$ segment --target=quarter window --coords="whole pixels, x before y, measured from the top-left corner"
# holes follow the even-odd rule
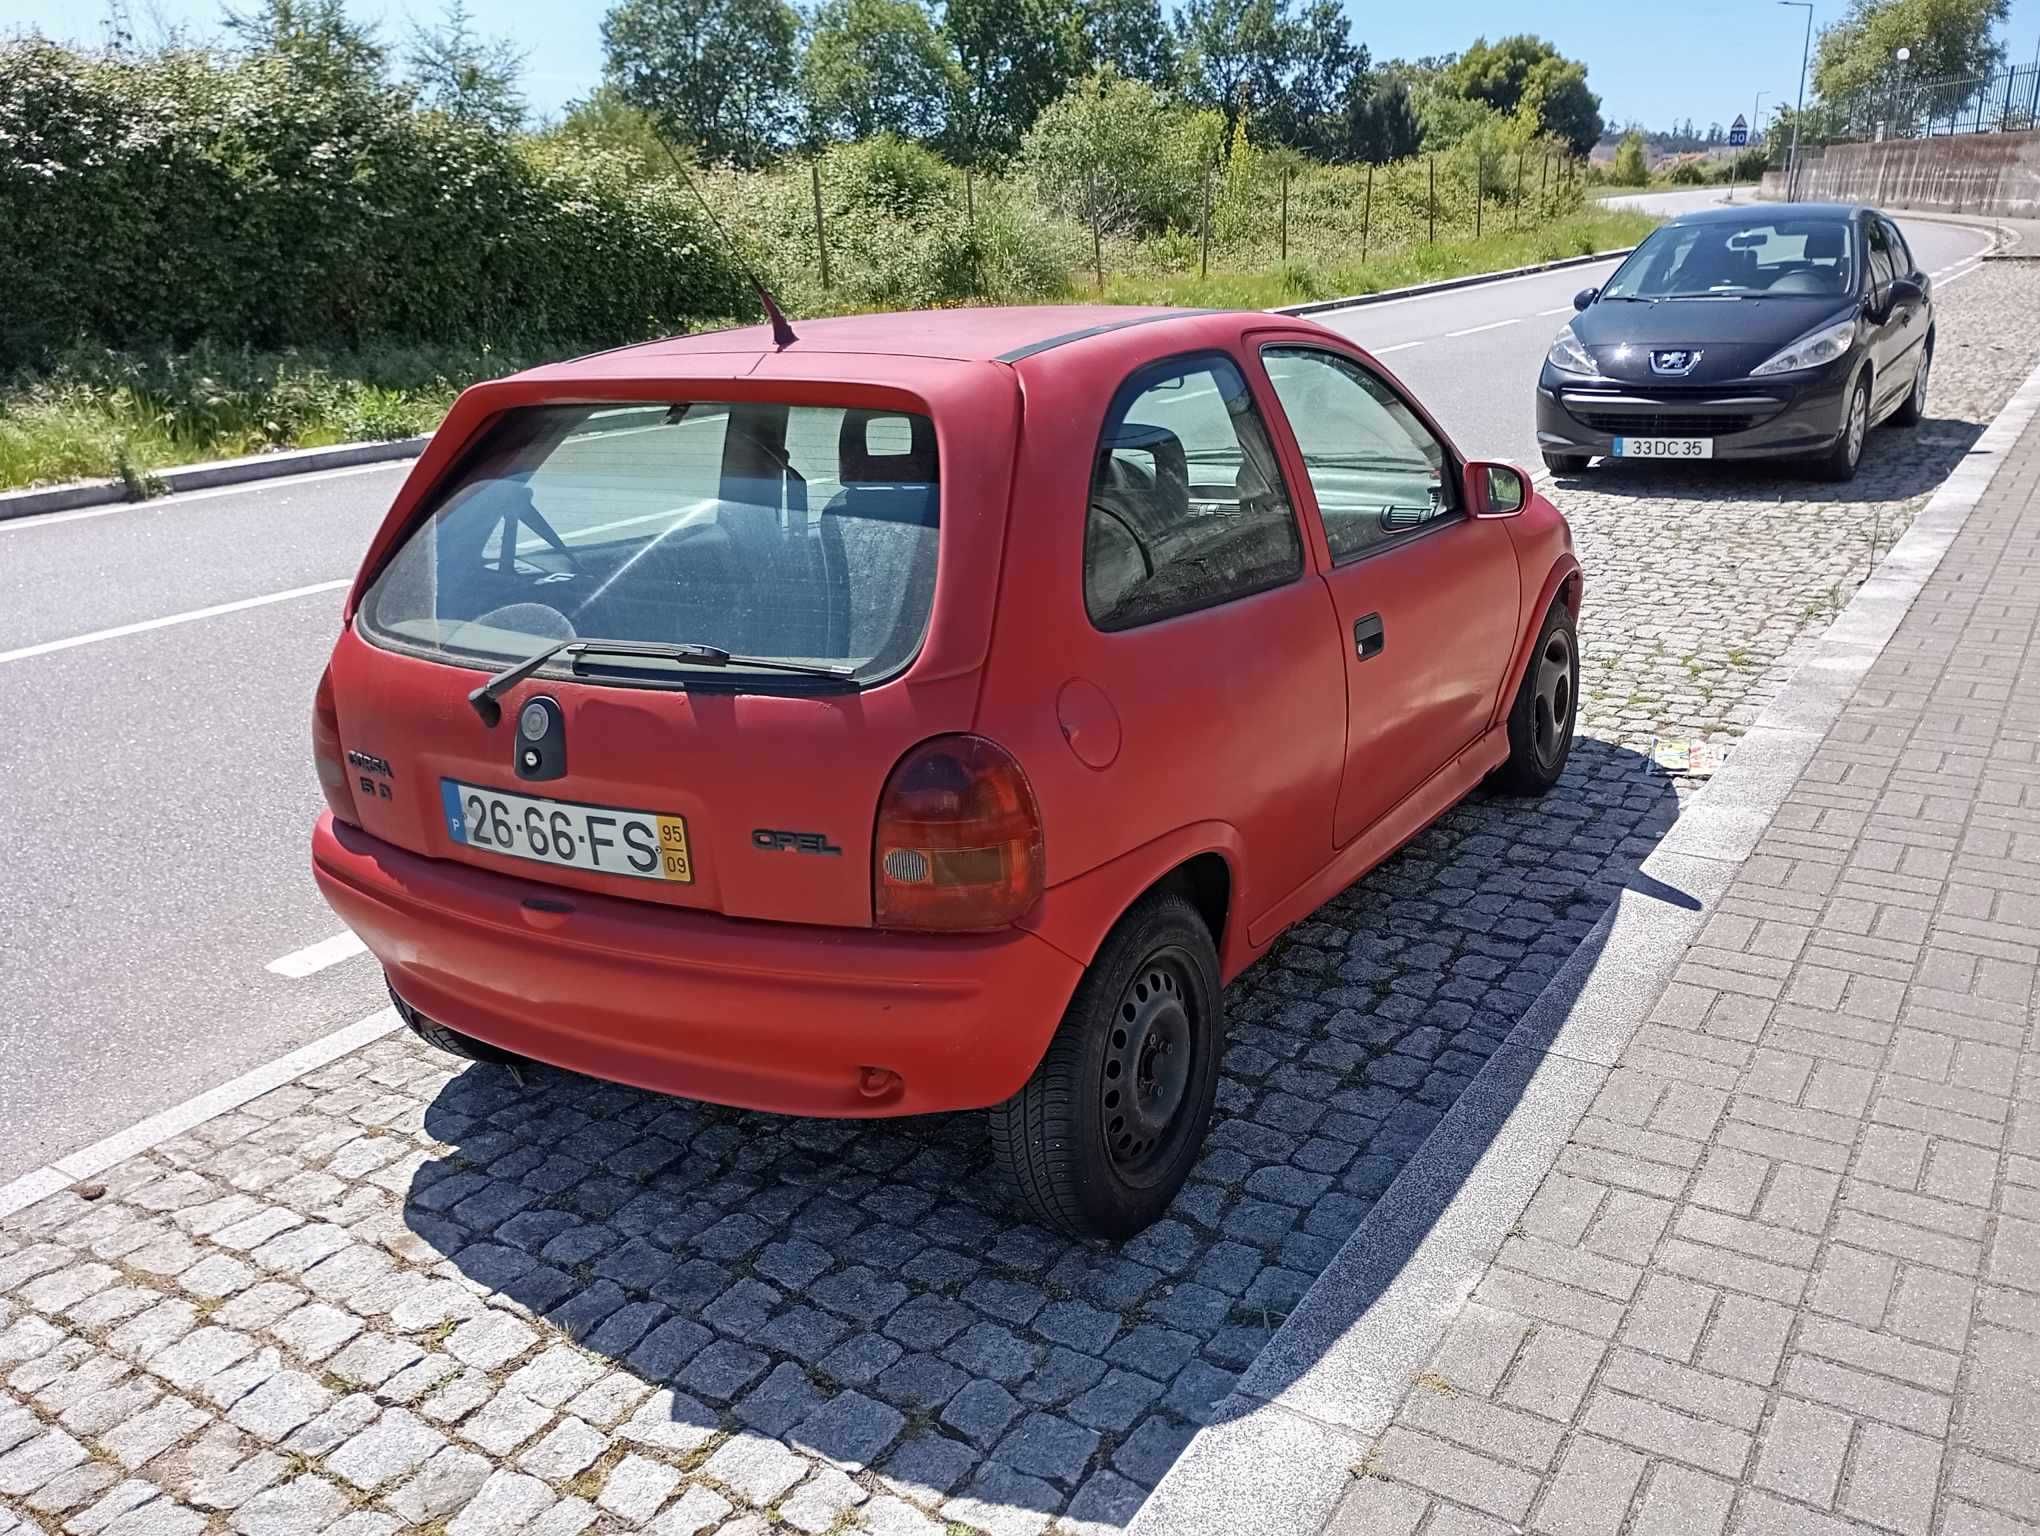
[[[1450,516],[1454,510],[1446,449],[1385,382],[1350,359],[1313,348],[1274,347],[1263,353],[1269,377],[1299,445],[1335,564],[1351,560]]]
[[[1267,434],[1239,369],[1226,357],[1177,359],[1140,372],[1123,386],[1110,411],[1095,459],[1085,538],[1085,600],[1091,619],[1101,630],[1121,630],[1244,597],[1294,580],[1303,572],[1302,548],[1294,516]]]

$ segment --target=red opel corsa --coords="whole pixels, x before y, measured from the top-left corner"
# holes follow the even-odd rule
[[[807,321],[785,346],[761,327],[652,343],[532,371],[466,391],[420,459],[364,558],[317,701],[312,741],[327,802],[312,847],[323,894],[382,962],[403,1019],[435,1046],[482,1061],[536,1060],[669,1094],[798,1115],[880,1116],[989,1107],[994,1146],[1043,1220],[1071,1232],[1124,1237],[1162,1214],[1195,1160],[1211,1115],[1224,1038],[1221,989],[1297,921],[1392,853],[1485,779],[1535,794],[1560,775],[1574,732],[1581,574],[1565,519],[1511,466],[1467,462],[1402,386],[1346,340],[1311,323],[1257,314],[1035,307]]]

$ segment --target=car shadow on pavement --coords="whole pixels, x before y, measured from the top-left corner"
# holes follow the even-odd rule
[[[450,1149],[417,1170],[403,1213],[411,1233],[470,1283],[480,1305],[544,1321],[567,1339],[479,1317],[461,1324],[506,1340],[475,1358],[500,1387],[459,1433],[521,1466],[562,1433],[582,1437],[595,1472],[634,1451],[683,1471],[715,1505],[799,1511],[816,1531],[867,1499],[903,1498],[963,1527],[1038,1532],[1052,1519],[1122,1525],[1556,974],[1677,819],[1678,783],[1633,749],[1582,736],[1560,785],[1540,802],[1478,794],[1291,932],[1227,991],[1229,1047],[1206,1153],[1165,1220],[1122,1245],[1077,1242],[1035,1226],[994,1166],[982,1115],[862,1122],[787,1119],[680,1101],[543,1068],[472,1067],[450,1075],[426,1108],[425,1131]],[[920,1529],[889,1504],[886,1529]],[[1455,1166],[1470,1168],[1480,1148],[1458,1146]]]
[[[1584,473],[1551,477],[1557,491],[1588,490],[1618,496],[1700,501],[1720,498],[1724,493],[1796,501],[1829,501],[1874,504],[1907,501],[1935,490],[1970,451],[1984,429],[1980,422],[1931,416],[1912,429],[1885,425],[1872,431],[1854,480],[1826,483],[1804,465],[1793,461],[1734,460],[1691,463],[1649,463],[1602,458]]]

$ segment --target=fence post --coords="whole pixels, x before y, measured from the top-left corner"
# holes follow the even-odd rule
[[[1203,174],[1201,230],[1200,278],[1208,278],[1208,263],[1210,239],[1211,177],[1211,167],[1206,165]]]
[[[1526,151],[1519,149],[1518,168],[1515,191],[1514,227],[1520,229],[1522,222],[1522,199]]]
[[[1281,261],[1286,267],[1288,242],[1287,235],[1291,170],[1286,164],[1282,169],[1280,239]]]
[[[1102,297],[1104,290],[1102,268],[1102,248],[1095,182],[1095,168],[1087,167],[1087,203],[1094,248],[1094,264],[1097,292]]]
[[[1475,234],[1477,242],[1481,237],[1483,230],[1484,194],[1484,165],[1485,159],[1484,148],[1477,148],[1476,157],[1475,196]]]
[[[1371,208],[1372,190],[1375,168],[1373,163],[1369,161],[1363,207],[1362,242],[1362,265],[1366,263],[1368,256],[1371,221]]]
[[[1429,212],[1428,243],[1435,244],[1437,207],[1436,198],[1436,155],[1429,156]]]
[[[983,285],[979,251],[975,239],[974,190],[974,172],[971,164],[965,163],[965,176],[967,228],[970,241],[973,292],[982,295]]]
[[[1550,209],[1548,197],[1550,154],[1548,150],[1542,154],[1539,190],[1539,218],[1548,216]]]
[[[819,261],[821,286],[825,292],[829,291],[831,284],[828,249],[826,241],[821,188],[819,176],[819,159],[811,160],[811,179],[815,224]]]

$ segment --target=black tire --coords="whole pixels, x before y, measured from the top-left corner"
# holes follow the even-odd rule
[[[1928,391],[1934,348],[1934,337],[1930,334],[1926,341],[1922,357],[1914,378],[1913,384],[1902,403],[1889,419],[1894,423],[1901,426],[1915,426],[1923,420]]]
[[[445,1053],[467,1061],[498,1065],[524,1065],[528,1059],[476,1038],[467,1036],[431,1020],[406,1003],[385,980],[392,1002],[407,1028],[425,1043]]]
[[[1820,478],[1837,483],[1848,482],[1854,478],[1868,439],[1871,380],[1866,369],[1853,386],[1844,415],[1844,425],[1833,446],[1815,462]]]
[[[1210,1122],[1225,1036],[1214,939],[1197,910],[1177,892],[1163,890],[1147,895],[1120,920],[1089,965],[1038,1067],[1019,1093],[990,1111],[992,1145],[1041,1222],[1074,1236],[1124,1239],[1149,1226],[1166,1211],[1197,1159]]]
[[[1586,472],[1590,463],[1590,456],[1583,454],[1569,454],[1544,451],[1541,456],[1547,469],[1552,475],[1567,476],[1579,475]]]
[[[1562,598],[1554,602],[1543,623],[1507,720],[1509,756],[1491,777],[1492,786],[1506,793],[1541,796],[1559,780],[1568,759],[1576,728],[1579,663],[1576,631],[1570,610]]]

